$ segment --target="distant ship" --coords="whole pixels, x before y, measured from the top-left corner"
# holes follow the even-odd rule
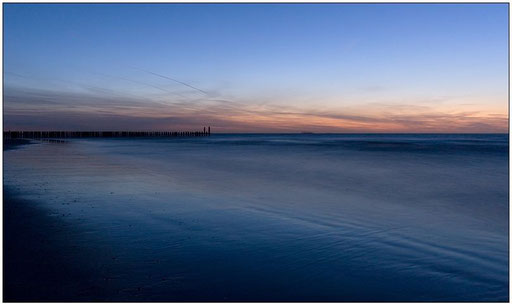
[[[305,131],[301,132],[301,134],[314,134],[314,132],[303,132]]]

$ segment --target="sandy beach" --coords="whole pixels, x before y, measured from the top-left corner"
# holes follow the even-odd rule
[[[368,301],[386,299],[397,301],[428,300],[456,301],[473,299],[500,301],[508,297],[507,189],[506,180],[507,144],[505,135],[474,136],[304,135],[220,135],[199,139],[133,139],[73,140],[57,143],[45,142],[19,146],[4,153],[4,301]]]

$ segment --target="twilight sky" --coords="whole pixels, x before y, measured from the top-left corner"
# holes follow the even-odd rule
[[[216,132],[508,132],[508,4],[45,4],[4,4],[4,123],[6,129],[105,130],[160,130],[199,129],[210,124]]]

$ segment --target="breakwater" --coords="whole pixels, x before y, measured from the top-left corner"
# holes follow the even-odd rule
[[[76,138],[99,137],[106,137],[110,138],[115,137],[185,137],[208,136],[211,134],[210,126],[209,128],[204,127],[202,131],[4,131],[4,138],[8,139],[27,138],[33,139],[44,138]]]

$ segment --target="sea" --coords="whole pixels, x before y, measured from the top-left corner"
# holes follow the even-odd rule
[[[20,228],[26,218],[35,236],[24,241],[11,228],[8,237],[17,241],[16,261],[4,258],[4,292],[11,299],[83,301],[130,301],[231,302],[334,301],[338,302],[437,301],[450,302],[473,301],[507,302],[509,295],[509,134],[213,134],[205,137],[171,138],[111,138],[69,139],[53,142],[37,141],[4,152],[4,221],[9,219],[6,204],[24,204],[36,209],[44,224],[28,220],[34,213],[15,221]]]

